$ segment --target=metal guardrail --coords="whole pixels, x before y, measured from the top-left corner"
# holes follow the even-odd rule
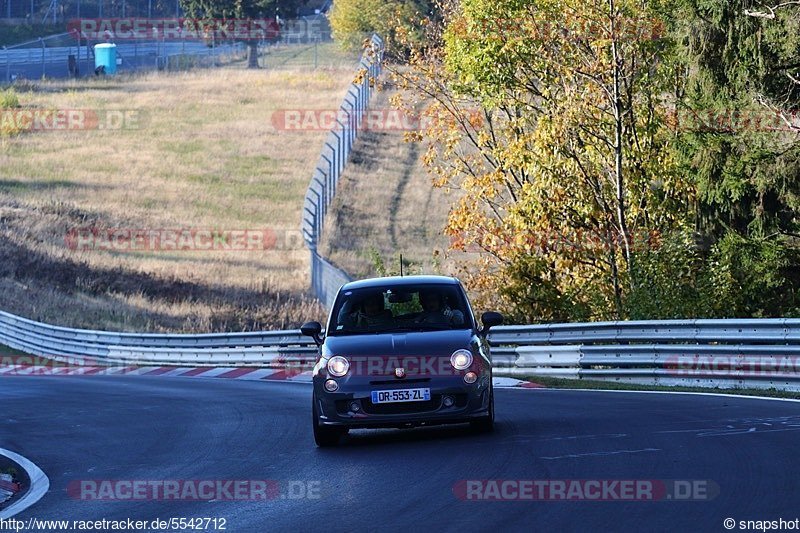
[[[65,328],[42,323],[0,311],[0,342],[12,348],[28,353],[45,357],[79,359],[84,358],[117,364],[150,363],[186,366],[207,365],[281,367],[294,362],[292,358],[301,357],[305,360],[316,357],[317,349],[309,339],[301,336],[299,331],[277,331],[187,335],[177,334],[152,334],[124,333]]]
[[[786,390],[800,390],[800,319],[704,319],[695,320],[635,321],[517,326],[498,328],[491,335],[492,344],[498,346],[492,353],[502,361],[496,361],[503,375],[514,377],[546,376],[655,385],[675,386],[771,388]]]
[[[311,180],[305,197],[301,227],[304,239],[311,255],[311,284],[315,295],[326,307],[331,307],[337,291],[341,285],[351,280],[349,275],[328,261],[317,252],[317,245],[324,226],[325,216],[335,194],[338,183],[360,130],[369,101],[374,91],[374,82],[381,74],[384,49],[383,41],[377,34],[371,37],[371,50],[367,50],[362,57],[359,68],[363,73],[358,81],[351,84],[339,110],[339,116],[325,142],[320,158]]]
[[[507,326],[493,328],[490,338],[495,375],[510,377],[552,376],[579,379],[623,381],[632,383],[716,387],[743,387],[800,390],[800,319],[645,321]],[[313,341],[296,330],[205,334],[158,334],[124,333],[76,329],[49,325],[0,311],[0,343],[30,354],[65,360],[112,364],[152,364],[186,366],[252,366],[302,371],[310,369],[318,353]]]

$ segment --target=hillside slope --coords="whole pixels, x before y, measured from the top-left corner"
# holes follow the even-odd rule
[[[447,263],[441,264],[442,257],[435,258],[433,253],[446,251],[449,239],[442,234],[452,198],[446,191],[434,188],[430,177],[422,163],[424,148],[421,144],[405,142],[403,130],[363,131],[356,142],[350,160],[343,174],[327,219],[320,249],[333,262],[355,277],[365,277],[377,274],[375,256],[380,257],[388,270],[395,271],[399,268],[399,254],[403,255],[404,264],[411,263],[410,272],[449,272]],[[389,88],[378,92],[370,106],[371,111],[391,113],[389,101],[394,91]]]
[[[173,74],[150,73],[138,76],[40,82],[19,88],[22,110],[86,110],[101,116],[110,111],[136,111],[136,125],[112,131],[96,129],[27,132],[0,139],[0,309],[28,317],[64,326],[117,330],[178,331],[232,331],[296,327],[305,320],[323,317],[324,310],[309,293],[308,255],[299,236],[300,212],[308,181],[325,137],[324,131],[283,131],[273,125],[273,114],[286,109],[337,108],[357,67],[357,57],[344,56],[330,44],[319,48],[320,69],[297,62],[297,49],[286,49],[286,62],[273,54],[269,69],[251,71],[238,67]],[[266,249],[166,250],[158,251],[76,247],[69,235],[91,228],[133,230],[204,230],[267,232],[277,241]]]

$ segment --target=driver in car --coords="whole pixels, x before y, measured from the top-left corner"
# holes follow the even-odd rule
[[[394,319],[391,311],[385,308],[383,293],[375,293],[366,297],[361,303],[360,308],[352,312],[348,313],[338,321],[348,327],[363,328],[390,325]],[[346,306],[342,308],[345,312]]]
[[[421,313],[415,320],[416,323],[424,324],[443,325],[462,325],[464,322],[464,314],[458,309],[454,310],[445,304],[443,297],[438,291],[425,291],[420,293],[420,303],[423,309]]]

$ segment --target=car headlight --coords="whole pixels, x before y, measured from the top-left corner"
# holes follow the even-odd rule
[[[345,357],[341,356],[335,356],[330,358],[327,364],[327,369],[329,374],[336,377],[341,377],[345,375],[348,371],[350,366],[349,361]]]
[[[450,359],[452,367],[458,370],[464,370],[470,367],[473,361],[473,357],[470,351],[462,349],[454,352]]]

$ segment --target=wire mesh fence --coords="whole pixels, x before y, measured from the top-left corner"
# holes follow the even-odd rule
[[[375,82],[381,74],[384,49],[383,39],[374,34],[371,40],[372,50],[366,50],[359,66],[360,76],[351,84],[339,110],[336,124],[329,133],[305,197],[301,224],[304,240],[310,252],[312,290],[317,298],[330,309],[338,290],[342,285],[350,280],[350,276],[320,255],[317,249],[319,238],[322,233],[327,212],[335,194],[338,183],[350,155],[356,138],[361,130],[365,113],[375,89]]]
[[[102,41],[90,39],[74,31],[31,40],[0,48],[0,79],[8,83],[20,79],[80,77],[95,74],[95,61],[94,46]],[[218,41],[192,38],[156,37],[152,39],[133,39],[116,42],[116,64],[118,71],[127,72],[146,69],[173,70],[218,66],[246,60],[249,42],[232,40]],[[352,59],[342,57],[332,47],[329,27],[323,16],[312,16],[290,21],[282,21],[280,33],[276,38],[257,41],[259,65],[265,68],[317,68],[321,66],[337,66],[337,60],[343,64]],[[113,41],[107,38],[103,42]]]

